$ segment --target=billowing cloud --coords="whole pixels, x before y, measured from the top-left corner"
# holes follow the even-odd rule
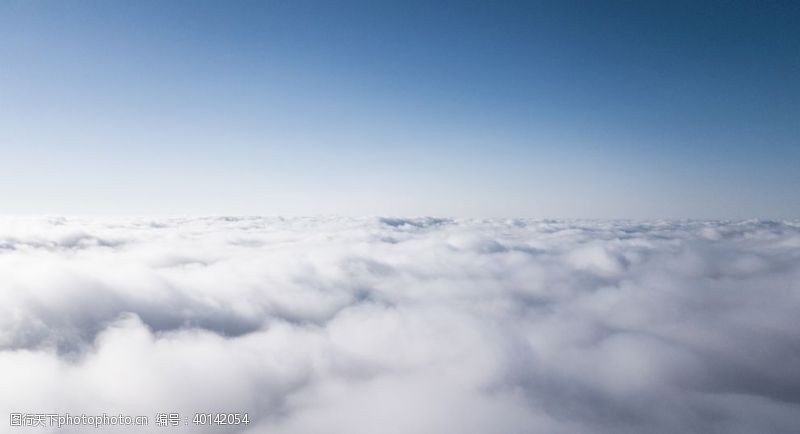
[[[152,424],[157,413],[236,412],[249,414],[249,425],[171,428],[172,432],[257,433],[657,433],[800,433],[800,223],[791,221],[699,222],[620,222],[345,218],[33,219],[7,218],[0,221],[0,407],[4,418],[13,413],[125,414],[150,416],[150,428],[105,428],[104,432],[165,432]],[[52,432],[86,432],[82,426]]]

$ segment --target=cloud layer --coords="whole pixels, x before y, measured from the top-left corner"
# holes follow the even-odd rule
[[[6,419],[10,412],[147,415],[153,418],[157,412],[248,412],[252,423],[245,427],[181,427],[172,431],[230,433],[625,433],[800,433],[800,223],[791,221],[699,222],[625,222],[340,218],[40,219],[7,218],[0,222],[0,410]],[[146,432],[109,427],[108,432]],[[62,429],[57,432],[84,432],[86,428]]]

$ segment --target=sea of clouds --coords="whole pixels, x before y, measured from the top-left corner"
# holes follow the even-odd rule
[[[99,432],[302,433],[390,434],[398,433],[800,433],[800,221],[747,221],[741,222],[477,220],[364,218],[207,218],[137,219],[5,218],[0,220],[0,412],[2,432],[33,432],[34,428],[8,428],[10,412],[149,415],[151,428],[101,428]],[[248,412],[251,423],[246,426],[155,428],[154,417],[159,412],[177,412],[190,418],[197,412]],[[91,433],[93,428],[36,429],[36,432]]]

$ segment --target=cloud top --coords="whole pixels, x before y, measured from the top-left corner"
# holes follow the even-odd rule
[[[503,432],[794,433],[800,426],[800,221],[578,221],[363,218],[229,218],[165,219],[2,219],[0,232],[0,391],[0,412],[122,413],[154,416],[156,412],[249,412],[252,423],[246,427],[214,427],[206,432],[287,433],[488,433]],[[205,433],[200,427],[177,428]]]

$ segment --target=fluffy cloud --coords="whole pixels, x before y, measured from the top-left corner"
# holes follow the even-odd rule
[[[181,427],[173,431],[269,433],[609,433],[632,432],[665,433],[800,433],[800,222],[605,222],[521,220],[201,218],[156,220],[4,219],[0,222],[0,411],[7,417],[10,412],[148,415],[152,426],[155,413],[248,412],[249,426]],[[57,432],[84,432],[87,428],[63,428]],[[117,427],[109,432],[147,432]]]

